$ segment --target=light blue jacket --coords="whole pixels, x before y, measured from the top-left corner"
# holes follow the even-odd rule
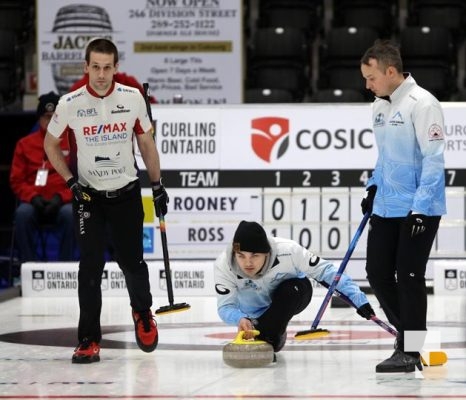
[[[282,238],[268,237],[271,251],[261,272],[253,279],[244,274],[234,259],[231,245],[219,255],[214,264],[214,275],[218,314],[225,323],[232,325],[237,325],[242,317],[256,318],[263,314],[271,303],[271,295],[278,285],[285,280],[292,278],[311,278],[319,282],[325,282],[330,286],[338,269],[332,263],[317,256],[294,241]],[[358,308],[369,301],[356,283],[347,274],[342,274],[336,289],[350,298]]]
[[[444,158],[444,118],[440,103],[432,94],[417,85],[412,76],[408,75],[402,84],[394,91],[389,100],[378,98],[373,102],[373,127],[379,154],[372,176],[366,186],[377,185],[377,190],[373,206],[373,214],[383,217],[404,217],[411,211],[429,216],[438,216],[446,214]]]

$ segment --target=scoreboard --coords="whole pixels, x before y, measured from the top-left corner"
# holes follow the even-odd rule
[[[197,106],[181,105],[164,106],[154,105],[152,110],[156,127],[156,140],[160,155],[163,180],[169,196],[168,213],[165,217],[170,256],[175,259],[215,259],[231,240],[237,225],[243,219],[261,222],[269,234],[293,239],[328,259],[342,259],[362,218],[360,203],[365,194],[365,186],[375,164],[377,152],[371,126],[371,105],[320,104],[272,105]],[[466,158],[466,106],[461,103],[444,103],[445,116],[446,148],[445,152],[448,214],[443,217],[432,253],[432,258],[466,258],[465,214]],[[150,185],[142,161],[138,156],[141,175],[146,216],[145,229],[145,249],[147,259],[161,259],[162,254],[157,222],[153,215]],[[363,232],[352,258],[364,258],[367,232]]]

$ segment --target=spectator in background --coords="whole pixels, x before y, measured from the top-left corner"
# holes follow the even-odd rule
[[[145,96],[144,89],[142,85],[138,81],[135,77],[122,72],[117,72],[114,76],[114,81],[119,83],[139,89],[142,95]],[[82,76],[82,78],[77,81],[73,84],[69,90],[71,92],[89,83],[89,76],[87,73]],[[149,98],[150,103],[155,104],[157,103],[155,97],[151,96]]]
[[[58,258],[63,261],[69,261],[74,259],[75,242],[73,228],[73,221],[71,200],[72,194],[66,184],[47,159],[44,149],[43,143],[48,123],[53,115],[60,96],[52,91],[40,96],[37,111],[38,122],[36,130],[21,139],[17,142],[13,156],[10,175],[10,185],[19,202],[18,206],[15,212],[15,236],[21,262],[38,260],[36,241],[37,231],[43,223],[55,225],[60,244]],[[67,161],[70,153],[68,138],[60,143],[62,152]]]

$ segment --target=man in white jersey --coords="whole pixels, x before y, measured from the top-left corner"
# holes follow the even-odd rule
[[[217,258],[214,265],[214,275],[218,314],[225,323],[237,326],[239,331],[245,331],[244,338],[252,338],[254,328],[260,331],[258,338],[271,344],[275,352],[279,352],[285,344],[288,324],[293,316],[303,311],[311,301],[312,291],[311,278],[329,288],[338,270],[332,263],[321,258],[292,240],[268,236],[261,225],[253,221],[241,221],[236,230],[232,242]],[[347,274],[342,274],[336,290],[346,296],[356,305],[358,314],[369,320],[375,314],[365,295],[354,281]]]
[[[442,215],[446,213],[444,158],[444,119],[441,105],[433,95],[418,85],[409,73],[403,73],[402,61],[398,47],[391,42],[378,40],[361,58],[361,73],[366,82],[366,87],[377,96],[373,104],[373,127],[379,154],[373,173],[367,184],[367,195],[361,203],[363,213],[371,212],[370,225],[368,236],[366,272],[368,280],[388,319],[397,329],[399,333],[392,356],[376,366],[376,372],[413,372],[417,366],[421,370],[420,353],[426,332],[427,298],[425,278],[426,266]]]
[[[153,130],[144,98],[138,89],[117,83],[113,78],[118,69],[118,51],[113,42],[104,38],[95,38],[86,47],[84,71],[89,77],[89,83],[61,97],[45,137],[44,146],[49,160],[67,183],[73,193],[73,208],[76,232],[81,256],[79,265],[78,290],[80,313],[78,329],[78,344],[72,357],[72,363],[89,363],[99,361],[101,334],[100,318],[102,302],[101,279],[105,263],[105,252],[108,241],[105,235],[110,234],[117,262],[124,273],[132,310],[137,344],[145,352],[152,352],[158,344],[158,331],[151,309],[152,304],[148,268],[143,258],[143,210],[140,185],[134,156],[133,139],[135,137],[152,184],[156,216],[167,214],[168,197],[161,181],[159,154],[153,136]],[[72,165],[67,164],[60,149],[60,140],[67,131],[70,136]]]

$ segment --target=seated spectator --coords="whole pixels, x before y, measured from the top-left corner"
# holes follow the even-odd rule
[[[19,202],[14,216],[16,245],[19,251],[19,258],[21,262],[38,261],[37,244],[37,230],[44,224],[56,225],[55,231],[60,242],[58,258],[62,261],[74,260],[75,246],[75,239],[73,227],[72,194],[66,183],[48,161],[44,150],[43,143],[48,124],[53,115],[60,96],[52,91],[39,97],[39,103],[37,109],[38,124],[36,130],[21,139],[17,142],[13,156],[10,175],[10,185]],[[63,153],[69,162],[70,148],[68,140],[63,140],[61,146]]]

